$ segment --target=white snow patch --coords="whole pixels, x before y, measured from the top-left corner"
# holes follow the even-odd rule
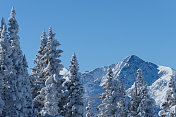
[[[165,97],[168,90],[169,90],[168,83],[170,79],[173,74],[173,70],[171,68],[162,66],[159,66],[158,69],[159,70],[158,74],[161,75],[159,79],[154,82],[150,87],[149,85],[150,92],[152,97],[155,99],[157,107],[158,105],[159,107],[161,103],[165,101]]]

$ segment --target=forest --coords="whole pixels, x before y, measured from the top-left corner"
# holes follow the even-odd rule
[[[8,26],[3,17],[1,21],[0,34],[0,116],[3,117],[155,117],[159,116],[164,117],[176,117],[176,97],[175,76],[172,76],[169,80],[167,93],[165,101],[160,104],[160,109],[156,111],[156,102],[150,94],[147,83],[143,77],[143,71],[139,68],[135,71],[137,76],[134,81],[132,87],[127,90],[125,80],[119,77],[115,77],[114,70],[110,65],[108,68],[105,79],[102,85],[104,92],[100,94],[98,99],[101,103],[96,108],[92,108],[92,101],[85,101],[85,88],[80,75],[78,60],[74,51],[71,59],[67,76],[65,76],[60,73],[64,67],[61,62],[60,58],[63,51],[59,49],[60,43],[55,37],[52,27],[49,27],[48,35],[44,30],[40,42],[40,47],[37,51],[34,62],[35,65],[32,69],[30,74],[28,71],[28,65],[26,58],[21,49],[20,46],[19,26],[15,16],[16,14],[14,7],[12,8],[9,19],[8,20]],[[93,112],[96,109],[98,113]]]

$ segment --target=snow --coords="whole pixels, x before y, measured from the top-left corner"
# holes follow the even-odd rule
[[[143,72],[143,76],[149,86],[149,92],[152,98],[154,98],[154,99],[156,103],[157,109],[159,108],[161,103],[165,101],[167,91],[169,90],[168,83],[172,75],[174,75],[176,72],[175,70],[169,67],[162,66],[156,65],[150,62],[147,62],[134,55],[133,55],[126,58],[120,62],[116,64],[112,64],[111,67],[116,78],[117,77],[122,77],[126,76],[125,79],[126,79],[128,83],[126,83],[126,90],[135,86],[133,85],[134,81],[135,77],[136,79],[136,70],[140,67]],[[99,95],[104,92],[102,85],[104,85],[106,73],[107,75],[108,66],[102,66],[104,67],[97,68],[93,70],[81,73],[81,77],[85,91],[84,98],[85,96],[85,103],[90,102],[91,102],[91,106],[93,113],[97,114],[98,113],[96,109],[96,108],[101,102],[99,99]],[[64,75],[64,78],[68,79],[68,71],[67,69],[63,69],[60,73]]]
[[[64,68],[60,71],[60,75],[66,76],[67,75],[69,71],[65,68]]]
[[[175,105],[171,107],[170,112],[172,113],[176,113],[176,105]]]
[[[155,99],[157,107],[158,105],[159,107],[161,103],[164,102],[167,91],[169,90],[168,83],[169,82],[171,77],[175,71],[172,69],[168,67],[160,66],[158,66],[159,73],[158,71],[159,76],[160,76],[158,80],[157,80],[149,87],[151,96]]]
[[[157,107],[155,108],[159,108],[160,105],[164,100],[166,92],[169,90],[167,85],[170,79],[171,75],[173,75],[176,71],[168,67],[161,66],[154,64],[150,62],[147,62],[134,55],[131,55],[126,58],[120,62],[119,63],[110,65],[114,74],[115,74],[114,77],[117,78],[119,77],[126,81],[125,83],[126,85],[126,90],[127,90],[133,86],[135,78],[137,77],[136,72],[139,67],[142,71],[144,80],[146,81],[149,86],[149,92],[151,96],[156,102]],[[103,67],[97,68],[93,70],[81,73],[81,77],[85,91],[84,98],[85,96],[85,103],[89,102],[90,101],[92,105],[91,106],[93,113],[97,114],[98,113],[96,109],[96,108],[101,102],[99,99],[99,95],[104,92],[102,86],[105,81],[105,77],[107,73],[108,67],[109,66],[105,66]]]
[[[8,89],[5,93],[5,101],[3,101],[2,95],[0,92],[0,114],[3,107],[6,114],[17,114],[17,116],[27,116],[31,115],[33,106],[31,92],[29,77],[27,70],[27,61],[20,48],[20,43],[18,34],[19,28],[18,21],[17,23],[15,16],[16,14],[13,6],[10,16],[8,20],[9,22],[8,32],[6,31],[7,29],[4,18],[2,18],[0,30],[1,45],[0,46],[0,72],[1,80],[5,80],[2,82],[0,82],[0,86],[5,85],[0,90]],[[174,69],[168,67],[156,65],[150,62],[147,62],[134,55],[130,55],[119,63],[114,64],[110,65],[112,69],[115,79],[120,78],[125,84],[125,88],[129,93],[134,87],[134,82],[137,76],[136,72],[139,67],[142,71],[144,80],[147,82],[148,87],[150,96],[155,100],[157,109],[161,104],[166,101],[167,95],[170,89],[168,84],[171,78],[171,77],[175,76],[176,72]],[[50,93],[49,90],[56,91],[52,93],[54,97],[58,93],[55,89],[64,85],[65,84],[60,82],[67,82],[70,80],[69,77],[70,72],[65,68],[62,69],[63,65],[59,63],[62,62],[58,59],[63,51],[56,48],[61,44],[55,39],[55,33],[52,32],[52,28],[50,26],[49,32],[48,39],[45,31],[41,37],[41,46],[36,57],[35,63],[38,65],[33,68],[32,78],[37,76],[38,79],[34,81],[38,88],[35,89],[33,93],[33,97],[35,97],[40,89],[43,88],[40,92],[42,95],[46,93]],[[91,104],[91,110],[93,110],[93,113],[97,114],[96,108],[101,102],[99,95],[104,93],[103,85],[106,83],[106,75],[108,71],[108,66],[102,66],[104,67],[97,68],[93,70],[82,73],[77,73],[77,75],[80,75],[83,86],[85,90],[84,99],[85,99],[85,103],[90,102]],[[44,97],[40,96],[35,99],[41,99],[46,98],[45,106],[47,107],[49,104],[52,111],[52,115],[56,115],[58,110],[55,104],[56,99],[51,101],[48,94],[48,98],[46,94]],[[175,114],[176,108],[174,105],[170,111]],[[48,116],[46,110],[44,115]],[[37,82],[43,85],[38,86]],[[76,88],[74,92],[79,92]],[[74,108],[77,108],[78,105],[75,105]],[[160,114],[165,112],[161,111],[160,110]],[[70,86],[70,90],[74,87]],[[42,75],[46,76],[44,79]],[[75,100],[71,98],[70,101]],[[77,66],[77,63],[74,64]],[[60,91],[59,93],[61,93],[61,88]],[[61,79],[63,75],[63,79]],[[43,86],[47,86],[44,88]]]

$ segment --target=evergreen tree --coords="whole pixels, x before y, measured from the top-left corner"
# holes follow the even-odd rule
[[[10,56],[11,59],[12,57],[13,68],[12,72],[13,72],[15,83],[16,81],[15,86],[17,88],[14,88],[16,95],[17,96],[15,102],[14,102],[16,106],[17,116],[20,117],[28,117],[32,116],[32,101],[30,83],[29,78],[26,66],[26,62],[22,53],[22,51],[20,48],[20,44],[19,39],[20,39],[18,35],[19,26],[17,22],[15,17],[16,13],[15,14],[14,6],[11,11],[11,13],[9,19],[8,18],[9,24],[9,29],[8,27],[9,35],[9,39],[11,46],[12,52]],[[14,114],[10,114],[8,115],[12,115]]]
[[[108,73],[106,77],[106,80],[103,86],[105,91],[106,92],[100,95],[100,100],[101,98],[102,102],[98,107],[99,111],[100,109],[100,114],[99,112],[98,117],[120,117],[121,114],[118,112],[120,112],[120,108],[122,109],[121,107],[123,106],[122,99],[123,96],[122,91],[120,86],[120,82],[119,79],[114,79],[113,77],[113,73],[110,67],[108,70]]]
[[[172,76],[169,83],[169,88],[170,88],[167,92],[166,101],[161,104],[160,108],[163,109],[159,112],[159,116],[164,117],[176,117],[176,110],[175,112],[176,108],[176,93],[175,80],[175,76]]]
[[[47,36],[45,31],[44,31],[42,36],[41,37],[41,41],[40,45],[41,45],[39,50],[36,52],[38,52],[38,56],[37,54],[36,57],[34,61],[34,65],[35,64],[37,65],[33,68],[32,69],[31,76],[32,90],[33,98],[35,98],[37,96],[38,92],[39,91],[40,91],[43,86],[44,88],[45,79],[44,81],[44,76],[42,75],[42,71],[43,71],[47,64],[45,64],[43,60],[40,59],[44,56],[45,53],[42,51],[45,49],[47,42]]]
[[[144,88],[142,93],[143,93],[141,102],[140,102],[138,110],[139,114],[138,113],[139,117],[156,117],[155,112],[155,108],[154,110],[155,106],[155,100],[149,96],[147,87]]]
[[[2,98],[4,101],[5,105],[3,109],[2,115],[5,116],[10,116],[14,115],[15,117],[20,116],[18,110],[20,106],[19,105],[17,102],[18,98],[18,94],[16,84],[17,82],[15,77],[13,73],[13,65],[12,60],[10,56],[12,51],[10,45],[8,37],[6,24],[4,19],[3,18],[1,22],[2,27],[0,47],[1,49],[0,53],[1,65],[1,73],[3,81],[3,88],[2,93],[3,91]]]
[[[122,82],[122,79],[118,79],[120,80],[119,87],[118,103],[118,107],[117,110],[118,110],[116,114],[116,117],[127,117],[127,113],[126,100],[126,94],[125,90],[124,85]]]
[[[66,83],[68,93],[67,91],[67,104],[65,106],[66,110],[64,114],[65,117],[83,117],[83,104],[84,106],[83,101],[83,87],[80,80],[79,74],[78,72],[79,68],[77,60],[75,53],[74,53],[72,57],[71,62],[69,68],[69,70],[70,74],[69,79]]]
[[[23,81],[23,85],[25,88],[23,90],[23,95],[25,99],[24,98],[24,103],[25,105],[24,108],[25,106],[24,111],[25,112],[29,115],[26,116],[31,117],[29,116],[33,117],[33,103],[31,89],[30,81],[30,77],[28,73],[28,66],[27,61],[25,55],[23,57],[23,62],[22,60],[23,64],[23,79],[22,83]]]
[[[61,44],[55,39],[55,34],[52,33],[52,29],[50,26],[49,31],[49,36],[47,40],[46,46],[43,51],[44,55],[42,56],[40,60],[45,64],[46,64],[46,67],[44,68],[40,72],[42,75],[45,82],[45,84],[44,86],[39,93],[34,99],[34,101],[38,103],[39,107],[38,106],[38,111],[40,115],[44,116],[48,114],[54,116],[61,113],[63,111],[64,99],[64,89],[63,85],[62,85],[65,80],[63,78],[59,73],[62,69],[63,67],[61,63],[61,60],[59,59],[60,55],[63,51],[56,48]]]
[[[59,101],[62,101],[62,91],[60,90],[61,88],[60,84],[62,83],[60,79],[61,78],[58,78],[56,74],[55,74],[51,76],[46,80],[45,85],[45,86],[43,89],[42,87],[41,94],[44,94],[41,96],[44,96],[44,106],[41,111],[41,113],[40,111],[41,115],[46,115],[46,114],[54,116],[60,113],[58,112],[62,110],[61,109],[59,106]]]
[[[43,62],[45,61],[40,59],[44,56],[45,53],[43,52],[46,46],[47,42],[47,36],[45,31],[44,31],[42,36],[41,37],[40,49],[38,51],[37,49],[38,55],[36,55],[36,57],[34,61],[34,65],[35,63],[36,65],[33,69],[32,67],[31,77],[31,81],[32,95],[33,99],[38,95],[40,90],[45,86],[45,80],[46,80],[44,76],[44,74],[42,74],[43,70],[46,68],[47,64]],[[34,100],[34,112],[36,115],[42,106],[41,103],[40,103],[36,100]]]
[[[52,28],[50,26],[49,31],[48,38],[46,46],[43,51],[44,54],[42,58],[41,59],[44,63],[45,65],[46,63],[46,67],[43,70],[42,75],[43,73],[44,77],[45,81],[47,78],[47,76],[52,75],[56,73],[58,74],[61,70],[62,70],[63,66],[61,63],[60,65],[61,61],[60,59],[59,59],[61,55],[59,54],[63,52],[62,50],[56,48],[61,45],[60,44],[55,38],[55,34],[52,32]]]
[[[12,85],[11,76],[12,63],[12,59],[9,57],[11,53],[10,42],[9,44],[8,38],[7,29],[4,18],[2,18],[1,23],[2,27],[0,42],[0,116],[6,116],[8,112],[7,111],[12,108],[11,113],[16,114],[13,103],[10,102],[13,102],[13,96],[15,97],[14,93],[13,92],[14,85]]]
[[[137,78],[135,82],[135,86],[131,93],[130,101],[128,105],[128,108],[129,112],[128,117],[155,117],[154,105],[155,103],[154,99],[151,98],[148,93],[147,87],[143,78],[142,75],[141,69],[138,69],[137,74],[138,74]]]

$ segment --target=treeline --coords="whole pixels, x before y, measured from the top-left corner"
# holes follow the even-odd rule
[[[84,91],[83,86],[80,80],[79,69],[79,65],[75,54],[74,52],[70,62],[68,79],[66,78],[59,73],[63,68],[60,58],[63,51],[59,49],[60,43],[56,39],[51,27],[49,27],[49,32],[48,34],[44,31],[41,37],[40,47],[34,61],[35,66],[34,66],[29,76],[28,71],[28,67],[26,59],[20,47],[19,35],[18,37],[19,26],[15,17],[16,14],[14,8],[12,8],[8,22],[8,28],[3,17],[1,21],[0,34],[0,116],[5,117],[83,117],[84,115],[87,117],[153,117],[157,116],[155,109],[155,101],[150,96],[147,85],[142,76],[142,72],[139,68],[137,72],[138,75],[134,84],[131,89],[127,94],[125,89],[125,85],[120,78],[115,79],[111,68],[110,67],[106,76],[106,79],[103,85],[105,92],[99,96],[102,103],[96,108],[99,110],[99,114],[96,116],[91,108],[91,102],[88,102],[88,106],[84,109],[85,102],[83,100]],[[176,94],[175,81],[174,77],[172,77],[169,84],[170,89],[167,94],[167,98],[165,103],[161,104],[161,110],[158,114],[162,117],[176,117]],[[130,100],[126,101],[129,96]]]

